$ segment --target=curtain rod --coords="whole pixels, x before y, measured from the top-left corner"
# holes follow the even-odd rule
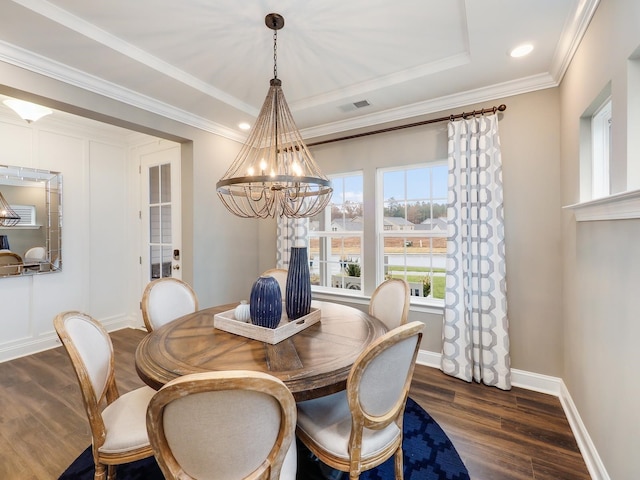
[[[495,113],[498,111],[503,111],[507,108],[505,104],[498,105],[498,107],[494,106],[490,108],[484,108],[480,110],[474,110],[471,112],[464,112],[447,116],[408,124],[356,134],[307,144],[308,147],[320,145],[345,140],[352,139],[375,134],[384,133],[401,129],[446,121],[452,121],[456,119],[461,118],[489,113]]]

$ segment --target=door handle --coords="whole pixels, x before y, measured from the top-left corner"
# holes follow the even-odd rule
[[[173,268],[174,270],[178,270],[180,269],[180,265],[178,264],[174,265]]]

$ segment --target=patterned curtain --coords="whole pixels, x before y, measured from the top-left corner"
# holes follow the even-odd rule
[[[441,365],[443,372],[467,381],[475,381],[507,390],[511,388],[508,324],[506,298],[506,273],[501,158],[497,116],[493,114],[450,122],[448,126],[448,150],[449,172],[447,260],[443,346]]]
[[[277,221],[277,237],[276,268],[288,269],[291,247],[304,247],[308,246],[308,218],[294,219],[283,217],[279,217]]]

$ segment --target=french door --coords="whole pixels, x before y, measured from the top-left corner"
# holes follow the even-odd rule
[[[142,250],[141,259],[143,289],[149,281],[159,278],[170,277],[181,279],[181,208],[180,145],[167,142],[166,148],[156,149],[140,153],[141,199]]]

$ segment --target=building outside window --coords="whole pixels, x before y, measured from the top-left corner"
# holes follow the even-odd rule
[[[330,205],[320,214],[309,220],[309,250],[312,284],[315,290],[362,295],[365,269],[369,269],[368,278],[375,278],[376,285],[389,278],[403,278],[409,283],[413,304],[441,304],[444,298],[446,258],[448,166],[445,160],[435,162],[377,170],[372,202],[375,206],[375,216],[368,220],[364,216],[363,172],[353,172],[330,176],[334,190]],[[363,258],[366,231],[376,233],[369,241],[376,244],[376,248],[367,250],[376,254],[370,258]],[[375,228],[365,226],[366,221],[375,221]],[[373,291],[375,285],[367,285],[367,291]]]
[[[379,282],[387,278],[403,278],[410,284],[412,303],[424,303],[426,299],[443,299],[445,282],[447,218],[447,182],[448,168],[445,160],[433,163],[379,170],[377,182],[377,214],[378,257],[377,261]]]
[[[311,279],[312,285],[331,289],[350,290],[354,293],[362,293],[361,277],[364,267],[362,259],[363,229],[363,177],[361,172],[331,176],[333,191],[331,202],[324,212],[310,219],[309,228],[309,248]]]

